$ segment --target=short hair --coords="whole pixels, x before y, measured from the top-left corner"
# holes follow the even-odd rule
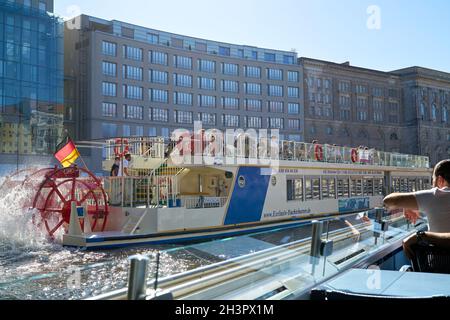
[[[440,176],[448,183],[450,184],[450,159],[448,159],[440,162],[435,166],[433,174],[436,178]]]
[[[120,157],[115,157],[116,162],[118,160],[120,160]]]
[[[132,154],[129,153],[125,154],[125,157],[131,157],[131,155]]]

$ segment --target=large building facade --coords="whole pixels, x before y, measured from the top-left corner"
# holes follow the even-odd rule
[[[304,72],[305,112],[305,141],[317,140],[321,143],[334,144],[349,146],[366,146],[392,152],[402,152],[402,132],[401,128],[404,123],[404,116],[402,100],[402,82],[400,76],[374,70],[350,66],[349,63],[340,64],[308,58],[301,58],[300,63],[303,67]]]
[[[302,72],[295,53],[222,43],[178,35],[132,25],[124,22],[103,20],[84,15],[66,23],[65,40],[65,59],[67,108],[73,116],[73,121],[66,122],[73,135],[80,140],[135,136],[161,136],[169,138],[172,131],[179,128],[194,129],[194,121],[201,121],[204,129],[279,129],[282,136],[286,139],[302,141],[304,125],[302,104],[303,90]]]
[[[52,155],[58,142],[63,134],[63,120],[64,114],[63,95],[63,22],[53,15],[53,0],[0,0],[0,172],[8,172],[24,165],[37,164],[47,164],[52,161]]]
[[[440,160],[450,158],[450,74],[444,72],[418,67],[413,67],[395,71],[391,73],[401,76],[403,97],[404,120],[402,124],[404,128],[404,132],[402,140],[402,144],[404,152],[429,156],[434,165]]]

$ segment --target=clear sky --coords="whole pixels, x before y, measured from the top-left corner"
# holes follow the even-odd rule
[[[74,5],[83,13],[106,19],[115,19],[147,27],[185,35],[238,44],[243,44],[273,49],[288,50],[295,49],[301,56],[340,62],[350,61],[352,65],[388,71],[416,65],[450,72],[450,1],[445,0],[277,0],[84,0],[55,0],[55,12],[61,16],[70,17],[74,15]]]

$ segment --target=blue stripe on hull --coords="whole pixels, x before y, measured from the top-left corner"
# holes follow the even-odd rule
[[[236,181],[225,220],[225,225],[234,225],[243,223],[260,222],[270,180],[270,175],[261,175],[261,168],[257,167],[241,167],[235,177]],[[239,184],[239,178],[241,177],[245,178],[245,186],[242,188]]]

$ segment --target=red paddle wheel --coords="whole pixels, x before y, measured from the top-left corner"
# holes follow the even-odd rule
[[[82,206],[87,208],[87,217],[91,225],[92,231],[104,231],[107,221],[109,211],[107,197],[100,180],[94,176],[91,172],[85,169],[74,166],[62,169],[54,168],[46,173],[37,188],[31,207],[38,210],[39,214],[35,214],[34,221],[38,226],[44,226],[51,238],[55,238],[55,233],[62,228],[66,230],[70,221],[71,205],[71,201],[76,201],[77,206]]]

